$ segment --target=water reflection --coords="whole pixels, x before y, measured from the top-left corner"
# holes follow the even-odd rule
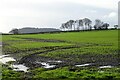
[[[19,65],[12,65],[10,66],[14,69],[13,70],[17,71],[21,71],[28,72],[27,69],[28,71],[28,67],[27,67],[22,64],[17,64]]]
[[[87,66],[91,65],[91,63],[87,63],[87,64],[76,65],[74,66],[81,67]]]
[[[112,68],[114,66],[109,65],[107,66],[101,66],[98,68]]]
[[[11,67],[13,70],[18,71],[22,71],[27,72],[28,68],[29,67],[27,67],[22,64],[12,64],[8,67]],[[0,55],[0,63],[5,64],[9,63],[7,62],[12,62],[17,61],[12,57],[11,57],[8,55]]]
[[[51,65],[47,63],[43,62],[35,62],[38,63],[42,64],[44,68],[52,68],[56,66],[57,65]]]

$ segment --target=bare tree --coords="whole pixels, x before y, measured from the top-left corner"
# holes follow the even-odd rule
[[[75,23],[76,25],[76,29],[79,30],[79,20],[76,20]]]
[[[105,23],[100,20],[101,19],[96,19],[95,22],[94,28],[97,29],[108,29],[109,25],[108,23]]]
[[[96,19],[95,21],[95,25],[94,26],[95,30],[98,29],[100,29],[103,24],[103,23],[100,19]]]
[[[60,29],[64,29],[65,32],[65,23],[63,23],[60,28]]]
[[[91,23],[92,25],[92,21],[89,19],[87,19],[87,25],[89,30],[93,29],[92,28]]]
[[[117,29],[118,27],[118,25],[114,25],[114,28]]]
[[[19,30],[16,28],[14,29],[13,29],[8,33],[19,34]]]
[[[69,29],[69,22],[66,22],[65,24],[65,28],[68,29]]]
[[[109,25],[108,23],[103,23],[102,28],[103,29],[108,29]]]
[[[63,23],[60,28],[61,29],[65,29],[63,30],[67,29],[70,29],[70,23],[68,22],[64,23]]]
[[[78,19],[79,29],[81,26],[83,30],[84,28],[83,29],[84,24],[83,26],[83,20],[81,18],[79,21]]]
[[[86,18],[85,19],[84,17],[83,22],[85,26],[85,29],[90,29],[92,22],[90,19]]]
[[[84,30],[88,30],[86,29],[91,30],[92,30],[92,24],[91,26],[92,22],[89,18],[85,18],[83,19],[76,20],[74,21],[75,20],[70,20],[65,23],[61,25],[61,29],[73,30],[73,26],[75,31],[75,29],[80,30],[81,27],[83,31]],[[108,29],[109,25],[108,23],[105,23],[100,20],[101,19],[96,19],[95,22],[94,28],[97,29]],[[114,27],[119,27],[117,25]],[[77,24],[77,28],[76,26]]]
[[[88,29],[86,28],[87,26],[87,19],[85,17],[83,20],[84,28],[82,29]]]
[[[70,20],[68,21],[69,27],[72,31],[72,28],[74,24],[74,20]],[[74,25],[74,29],[75,31],[75,27]]]

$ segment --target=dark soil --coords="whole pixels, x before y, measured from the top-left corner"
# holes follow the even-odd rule
[[[80,44],[74,43],[74,45],[61,47],[61,46],[46,47],[36,48],[26,49],[28,50],[24,49],[26,50],[17,50],[13,52],[8,52],[11,54],[15,53],[15,55],[19,54],[20,53],[24,54],[29,52],[32,51],[43,50],[43,51],[36,52],[31,54],[32,53],[28,54],[27,55],[17,59],[19,61],[16,63],[21,64],[25,64],[25,66],[32,68],[40,67],[43,65],[39,63],[35,63],[38,62],[45,62],[50,64],[51,65],[56,65],[55,69],[56,68],[66,66],[72,66],[84,64],[88,63],[92,63],[91,66],[103,66],[101,65],[105,66],[103,65],[119,66],[120,64],[120,57],[117,57],[120,55],[116,54],[94,54],[90,53],[86,54],[74,55],[76,54],[72,55],[73,54],[69,55],[61,55],[61,57],[57,58],[59,57],[48,57],[38,55],[40,54],[48,54],[46,53],[51,52],[64,49],[68,49],[77,48],[91,46],[112,46],[112,44],[108,45],[106,44],[102,45],[101,43],[101,45],[97,44],[89,44],[91,43],[84,44]],[[46,42],[60,42],[71,43],[73,42],[69,42],[60,40],[44,39],[40,39],[26,38],[22,38],[20,39],[25,39],[31,41]],[[49,61],[63,61],[59,63],[57,62],[47,62]],[[19,38],[21,37],[16,37]],[[5,43],[4,44],[6,47]]]
[[[26,56],[22,58],[19,61],[20,64],[25,63],[26,66],[32,68],[40,67],[43,66],[39,63],[39,64],[35,62],[45,62],[48,63],[52,65],[55,64],[56,66],[55,68],[66,66],[72,66],[84,64],[88,63],[92,63],[93,64],[89,66],[97,66],[95,67],[107,65],[115,66],[119,66],[120,64],[119,62],[120,58],[119,59],[118,54],[96,54],[98,55],[92,54],[81,54],[77,56],[77,58],[81,59],[79,60],[80,61],[76,60],[76,55],[69,55],[66,57],[64,57],[64,56],[60,58],[50,57],[41,56],[38,54],[48,54],[46,53],[54,51],[56,50],[60,50],[58,49],[53,49],[45,51],[32,54],[33,55]],[[53,62],[47,62],[50,61],[58,61],[58,60],[62,61],[61,63]],[[76,47],[68,47],[64,48],[60,48],[63,49],[67,49],[74,48]],[[68,58],[70,59],[67,59]]]
[[[63,42],[67,42],[68,44],[68,41],[61,40],[49,39],[42,39],[30,38],[23,38],[19,37],[15,37],[13,38],[17,38],[24,39],[30,41],[43,42],[52,42],[56,43]]]

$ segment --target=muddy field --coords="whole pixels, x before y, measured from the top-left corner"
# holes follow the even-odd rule
[[[23,65],[28,68],[27,69],[28,74],[31,73],[31,70],[35,70],[39,68],[44,68],[50,70],[64,69],[64,67],[70,67],[79,68],[83,67],[92,68],[119,68],[120,64],[120,58],[118,52],[119,52],[118,47],[118,43],[117,30],[112,30],[108,31],[104,31],[82,32],[73,32],[69,33],[43,34],[22,35],[3,35],[3,42],[1,43],[3,48],[3,55],[8,55],[14,59],[16,60],[10,63],[10,64],[14,65],[13,68],[16,65]],[[39,76],[41,76],[40,73]]]

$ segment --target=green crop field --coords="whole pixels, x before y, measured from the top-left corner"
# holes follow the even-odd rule
[[[9,35],[2,35],[2,45],[3,43],[2,50],[2,54],[8,55],[6,54],[8,54],[17,60],[16,62],[12,63],[13,64],[23,64],[29,68],[28,72],[18,72],[11,69],[10,69],[9,65],[12,65],[10,64],[3,64],[2,76],[3,80],[5,80],[9,78],[22,79],[44,79],[61,79],[73,79],[73,78],[77,80],[79,79],[88,80],[94,80],[92,79],[99,80],[103,79],[106,80],[119,80],[120,76],[120,69],[119,56],[118,51],[119,53],[118,42],[118,30],[102,30],[100,31],[87,31],[75,32],[71,32],[51,33],[53,34],[47,33],[43,34],[39,34]],[[41,64],[40,62],[48,63],[51,65],[55,65],[54,67],[50,68],[44,68]],[[99,68],[102,66],[108,66],[110,67],[103,68]]]

